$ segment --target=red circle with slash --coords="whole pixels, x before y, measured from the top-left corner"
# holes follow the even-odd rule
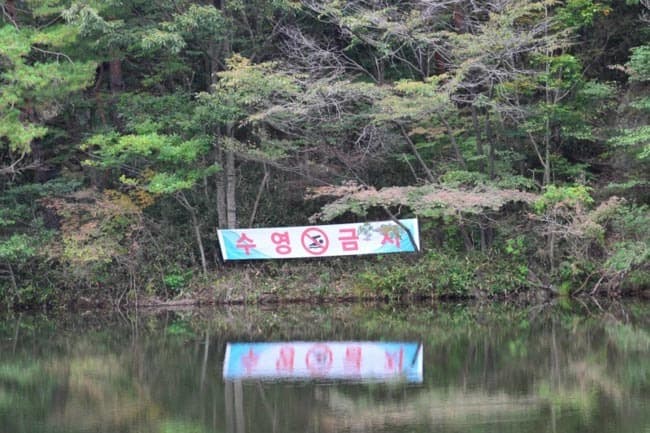
[[[311,227],[304,230],[301,236],[301,242],[304,249],[310,254],[318,256],[324,254],[328,250],[329,246],[329,240],[327,236],[324,231],[315,227]]]
[[[327,345],[319,344],[312,347],[307,353],[305,359],[306,366],[311,373],[316,375],[325,373],[331,369],[333,361],[333,354],[330,348]]]

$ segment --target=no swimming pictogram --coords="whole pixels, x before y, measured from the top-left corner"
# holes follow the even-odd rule
[[[328,250],[329,246],[329,239],[324,231],[316,227],[312,227],[305,229],[302,233],[301,238],[301,242],[304,250],[313,255],[322,255]]]
[[[307,368],[310,372],[312,374],[318,375],[327,373],[331,369],[333,362],[333,352],[326,344],[318,344],[309,349],[306,355],[305,360]]]

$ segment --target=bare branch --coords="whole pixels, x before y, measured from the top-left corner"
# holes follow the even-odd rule
[[[0,176],[14,176],[18,175],[23,172],[29,170],[34,170],[39,168],[43,165],[39,160],[24,165],[20,165],[26,155],[24,151],[17,160],[12,163],[8,166],[0,168]]]
[[[59,52],[56,52],[39,48],[35,46],[32,46],[32,50],[33,49],[44,54],[52,55],[56,56],[58,61],[58,57],[62,57],[72,64],[73,62],[71,58],[67,55],[63,53]]]

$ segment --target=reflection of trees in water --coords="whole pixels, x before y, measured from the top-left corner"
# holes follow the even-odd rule
[[[563,423],[591,423],[594,432],[602,429],[596,414],[605,407],[628,411],[631,401],[638,397],[640,386],[647,402],[650,365],[646,360],[649,353],[647,320],[638,327],[609,315],[584,315],[553,310],[534,318],[526,313],[508,317],[508,326],[495,326],[498,322],[481,319],[436,336],[445,329],[431,329],[429,342],[425,342],[425,367],[426,389],[391,401],[366,395],[356,396],[333,389],[323,400],[329,410],[320,419],[332,431],[375,431],[388,425],[398,426],[459,424],[467,426],[505,417],[511,422],[524,422],[542,427],[551,422],[554,431],[560,415]],[[634,431],[650,421],[646,416],[628,431]]]
[[[358,305],[331,308],[235,309],[141,313],[110,317],[98,315],[56,318],[27,316],[0,321],[0,426],[11,432],[89,431],[201,432],[372,431],[404,428],[419,432],[438,424],[440,431],[458,431],[464,425],[476,426],[507,421],[531,427],[531,431],[549,431],[550,424],[561,422],[564,431],[599,431],[604,417],[625,424],[619,431],[637,431],[650,420],[640,407],[650,394],[650,322],[649,305],[611,305],[605,311],[551,307],[526,309],[497,306],[432,306],[416,308],[370,308]],[[226,341],[324,340],[422,340],[425,357],[425,384],[413,387],[400,384],[326,384],[247,382],[228,388],[221,380],[221,364]]]
[[[92,431],[114,429],[123,429],[155,418],[157,410],[146,389],[130,376],[128,370],[124,368],[124,362],[114,355],[108,354],[100,356],[89,354],[93,350],[77,350],[80,356],[52,361],[48,368],[61,382],[53,391],[53,404],[47,422],[57,426]],[[58,390],[64,390],[63,394]]]
[[[456,393],[446,394],[436,390],[430,390],[419,394],[413,398],[404,399],[400,401],[375,402],[361,401],[352,398],[332,388],[324,397],[323,403],[327,406],[328,410],[320,415],[320,421],[326,431],[342,431],[369,432],[381,430],[389,426],[440,425],[455,425],[481,424],[496,419],[506,419],[510,422],[530,422],[545,417],[544,401],[536,396],[513,396],[503,393],[492,395],[480,392]]]

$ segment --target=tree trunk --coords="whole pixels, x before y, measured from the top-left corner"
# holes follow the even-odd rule
[[[109,99],[109,107],[111,120],[114,125],[118,125],[122,124],[122,120],[118,114],[116,108],[118,100],[118,95],[124,90],[124,86],[122,70],[122,61],[119,56],[119,53],[115,50],[111,49],[110,54],[110,60],[108,65],[109,69],[109,81],[111,96]]]
[[[111,55],[111,60],[109,61],[109,65],[110,87],[111,93],[115,94],[121,92],[124,88],[123,76],[122,71],[122,60],[120,59],[118,54],[115,50],[111,50],[110,57]]]
[[[381,59],[375,58],[374,62],[375,64],[375,74],[376,80],[378,85],[381,86],[384,84],[385,76],[385,65],[383,60]]]
[[[201,370],[200,387],[201,393],[204,390],[206,381],[208,362],[209,357],[210,335],[208,331],[206,331],[204,341],[204,353],[202,366]]]
[[[473,242],[467,231],[466,227],[462,222],[459,226],[459,230],[461,234],[466,252],[471,252],[474,248]]]
[[[481,225],[480,230],[480,237],[481,251],[482,253],[486,253],[488,249],[488,238],[487,229]]]
[[[485,139],[489,146],[488,151],[488,175],[490,179],[495,179],[495,144],[492,139],[492,132],[490,118],[489,113],[487,111],[485,121]]]
[[[96,113],[99,118],[103,127],[107,125],[107,120],[105,110],[105,106],[101,90],[100,90],[104,80],[104,73],[105,69],[103,64],[100,64],[97,68],[96,78],[96,82],[93,88],[93,94],[95,99]]]
[[[551,273],[553,273],[555,269],[555,233],[551,233],[549,237],[549,255],[550,269]]]
[[[440,115],[439,117],[441,121],[445,127],[451,143],[454,150],[455,155],[458,162],[461,166],[464,171],[466,168],[466,164],[463,157],[455,137],[449,123],[448,123],[444,117]]]
[[[444,58],[443,57],[438,50],[434,54],[435,71],[438,74],[446,73],[448,68]]]
[[[422,158],[415,145],[404,128],[402,124],[395,122],[398,126],[402,135],[411,148],[411,150],[425,172],[428,180],[432,183],[435,183],[435,178],[432,172],[427,165],[423,158]]]
[[[207,276],[207,263],[206,259],[204,246],[202,240],[199,223],[197,218],[195,212],[191,212],[191,217],[199,250],[203,274]]]
[[[544,142],[544,161],[543,168],[544,166],[543,186],[549,185],[551,182],[551,164],[550,160],[551,148],[551,141],[550,120],[546,119],[545,123]]]
[[[543,186],[550,184],[551,173],[550,158],[550,137],[551,133],[550,128],[550,120],[547,115],[545,122],[544,141],[545,150],[544,161],[544,167]],[[550,107],[551,103],[551,90],[549,82],[550,76],[550,61],[547,60],[545,66],[545,98],[547,107]],[[548,6],[545,5],[545,19],[548,19]],[[551,57],[551,51],[547,48],[546,53],[547,59]],[[545,31],[547,37],[548,30],[547,28]]]
[[[254,223],[261,198],[270,176],[270,172],[267,164],[263,163],[264,174],[258,190],[258,191],[250,217],[249,222],[249,227],[252,227]]]
[[[226,433],[235,433],[235,424],[234,395],[234,382],[231,380],[226,380],[224,384],[225,415]]]
[[[214,132],[214,140],[213,145],[215,161],[221,170],[217,173],[215,177],[217,200],[217,210],[218,228],[229,228],[227,210],[227,192],[226,163],[225,152],[221,144],[222,131],[220,127]],[[215,42],[211,42],[208,53],[208,89],[209,93],[213,91],[213,87],[217,82],[217,78],[216,74],[219,69],[218,54],[219,50]],[[215,6],[220,10],[223,6],[222,2],[215,2]]]
[[[478,115],[476,107],[472,105],[471,111],[473,127],[475,131],[476,139],[476,148],[478,156],[480,157],[479,162],[479,171],[484,174],[485,168],[484,154],[482,132],[481,134],[480,124],[478,119]]]
[[[455,7],[453,11],[453,23],[455,30],[459,33],[465,33],[466,29],[465,20],[465,13],[459,8],[461,7]]]
[[[217,209],[218,221],[219,228],[227,228],[227,213],[226,190],[225,164],[224,161],[224,153],[218,141],[218,137],[216,137],[214,146],[216,154],[215,158],[217,163],[222,170],[216,174]]]
[[[199,249],[200,257],[202,268],[203,274],[207,276],[207,262],[205,253],[205,249],[203,243],[200,228],[200,223],[197,217],[195,208],[190,204],[185,195],[181,191],[174,196],[178,202],[187,210],[190,215],[191,223],[196,237],[197,245]]]
[[[5,4],[4,9],[6,15],[10,20],[14,26],[18,27],[17,18],[17,11],[16,7],[15,0],[6,0]]]
[[[234,390],[235,412],[235,433],[245,433],[245,419],[244,406],[243,401],[244,401],[242,380],[236,380],[234,383]]]
[[[7,263],[8,270],[10,278],[12,290],[13,290],[13,300],[11,301],[15,302],[18,298],[18,287],[16,279],[15,274],[11,265],[12,264]]]
[[[227,215],[227,228],[237,228],[237,216],[236,193],[236,181],[235,158],[235,153],[231,150],[226,150],[226,165],[225,169],[226,183],[226,193]]]
[[[225,228],[236,228],[237,226],[236,182],[235,155],[233,150],[227,149],[221,149],[223,161],[223,171],[220,173],[221,181],[224,185],[223,187],[225,194],[222,199],[225,203]],[[233,137],[233,126],[230,125],[226,128],[225,135],[229,137]]]

